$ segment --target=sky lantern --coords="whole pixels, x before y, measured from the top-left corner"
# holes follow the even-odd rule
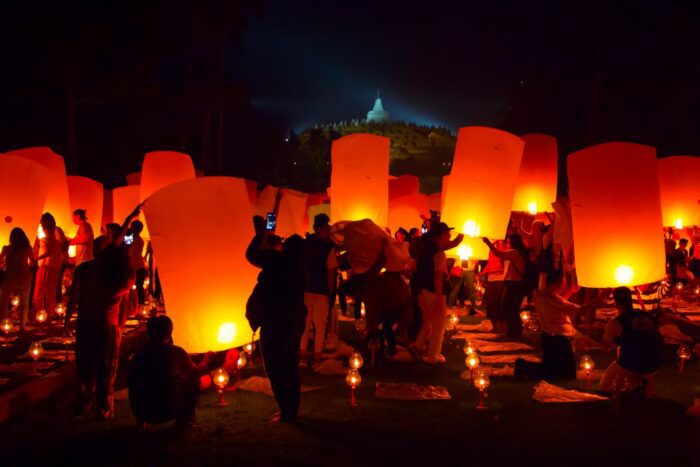
[[[441,197],[440,212],[444,212],[444,205],[446,197],[447,189],[449,181],[449,175],[444,175],[442,178]]]
[[[658,160],[659,176],[659,184],[664,227],[673,227],[680,230],[688,226],[700,226],[700,157],[686,156],[671,156]]]
[[[550,204],[556,201],[558,166],[558,155],[556,138],[542,134],[528,134],[521,137],[525,143],[512,209],[517,212],[527,212],[534,215],[540,212],[554,212]]]
[[[87,213],[88,221],[92,226],[95,236],[99,235],[100,228],[102,224],[103,202],[103,185],[96,181],[86,177],[78,176],[68,176],[67,179],[69,190],[71,212],[77,209],[85,209]],[[70,231],[71,237],[74,231]],[[73,230],[77,230],[77,225]]]
[[[112,190],[103,189],[103,198],[102,221],[102,225],[106,225],[113,222],[113,199]],[[92,227],[95,228],[95,226]]]
[[[252,332],[245,317],[246,302],[253,289],[259,271],[245,260],[245,251],[253,236],[252,217],[245,181],[237,178],[223,177],[204,177],[172,184],[152,194],[144,208],[144,214],[151,228],[151,239],[159,264],[159,273],[164,295],[168,305],[168,315],[174,322],[174,342],[191,354],[223,350],[241,346],[251,341]]]
[[[257,182],[255,181],[246,179],[245,182],[248,194],[249,199],[251,206],[255,204],[257,197]]]
[[[181,152],[173,151],[153,151],[145,154],[140,175],[140,202],[144,201],[154,192],[170,184],[181,181],[195,178],[195,170],[190,156]],[[150,238],[150,236],[147,224],[144,221],[144,229],[142,236],[146,238]]]
[[[136,185],[121,187],[112,190],[113,222],[121,224],[140,202],[140,186]]]
[[[51,173],[42,165],[26,158],[10,155],[0,154],[0,246],[8,244],[11,230],[16,227],[22,228],[29,239],[33,242],[48,193],[51,179]]]
[[[578,284],[585,287],[600,288],[646,284],[663,279],[665,275],[665,259],[657,163],[654,147],[630,143],[613,142],[589,147],[568,156],[568,173],[572,211],[574,250]]]
[[[425,195],[420,193],[420,185],[418,177],[413,175],[403,175],[389,181],[389,205],[388,226],[393,234],[400,226],[408,230],[413,227],[420,227],[422,223],[420,215],[426,213],[427,209],[427,200]]]
[[[141,172],[132,172],[134,173],[127,174],[125,178],[126,178],[126,182],[128,186],[136,185],[140,185],[141,183]]]
[[[307,211],[307,194],[297,191],[289,189],[281,189],[282,195],[280,202],[277,223],[276,233],[284,238],[296,234],[303,235],[306,231],[305,219],[307,219],[306,215]]]
[[[442,211],[442,192],[437,192],[426,196],[426,205],[427,211]]]
[[[257,194],[257,198],[253,208],[254,214],[266,218],[267,213],[273,212],[276,198],[278,190],[278,188],[271,185],[267,185]]]
[[[377,225],[386,226],[388,218],[388,191],[390,138],[358,133],[349,135],[333,141],[331,151],[331,217],[332,221],[372,219]]]
[[[457,231],[465,234],[464,247],[462,253],[472,259],[488,259],[488,249],[480,237],[495,239],[503,239],[508,226],[524,143],[522,139],[512,134],[496,129],[484,127],[464,127],[459,130],[453,163],[445,195],[442,219]]]
[[[43,209],[44,212],[50,212],[54,217],[58,226],[64,230],[68,229],[72,229],[73,225],[67,184],[65,163],[63,157],[55,153],[48,147],[32,147],[8,152],[9,154],[26,158],[43,165],[49,172],[51,176],[49,183],[49,189],[45,205]]]

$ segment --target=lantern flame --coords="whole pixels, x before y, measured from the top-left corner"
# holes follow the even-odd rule
[[[234,341],[237,333],[236,327],[233,323],[227,322],[220,325],[218,329],[217,335],[217,339],[219,343],[224,344],[228,344]]]
[[[536,215],[538,212],[538,207],[536,202],[534,201],[528,203],[528,212],[533,215]]]
[[[675,228],[679,230],[683,229],[683,222],[682,218],[677,218],[675,221]]]
[[[472,220],[466,220],[463,226],[463,232],[465,236],[472,237],[476,237],[480,236],[480,226],[476,221]]]
[[[472,247],[468,245],[463,244],[458,247],[457,252],[458,255],[461,261],[465,261],[469,260],[469,258],[473,256],[473,252]]]
[[[616,268],[614,275],[615,279],[619,285],[623,286],[631,283],[634,277],[634,273],[633,269],[629,266],[625,265],[621,265]]]
[[[46,237],[45,233],[41,225],[40,224],[37,230],[37,238],[41,240],[41,239],[45,239]]]
[[[70,245],[68,248],[68,254],[70,258],[75,258],[76,256],[76,245]]]
[[[42,309],[37,312],[35,317],[37,322],[42,323],[46,321],[48,317],[48,316],[45,310]]]

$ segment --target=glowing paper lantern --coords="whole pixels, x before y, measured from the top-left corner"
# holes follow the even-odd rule
[[[442,179],[441,194],[441,199],[440,212],[444,212],[444,205],[446,197],[448,184],[449,182],[449,175],[445,175]]]
[[[663,279],[665,275],[665,255],[663,238],[661,230],[661,212],[657,164],[654,148],[638,144],[613,142],[590,147],[572,154],[568,158],[568,172],[572,210],[574,248],[578,283],[583,286],[599,288],[645,284]]]
[[[50,174],[49,189],[43,211],[51,213],[55,219],[58,226],[65,230],[73,226],[68,190],[65,165],[63,157],[55,153],[48,147],[33,147],[31,148],[21,149],[8,152],[8,154],[14,155],[29,159],[42,165],[48,170]]]
[[[267,185],[258,195],[253,210],[255,215],[262,216],[264,219],[268,212],[273,212],[278,189],[278,188],[270,185]]]
[[[700,225],[700,157],[686,156],[672,156],[658,160],[660,195],[664,226],[682,229],[687,226],[693,226]]]
[[[389,181],[389,206],[388,227],[393,233],[400,227],[408,229],[412,227],[419,227],[421,223],[420,215],[426,213],[427,209],[427,205],[426,196],[419,191],[420,187],[418,177],[411,175],[403,175],[395,179]]]
[[[67,176],[69,191],[71,212],[77,209],[85,209],[87,212],[88,220],[93,227],[95,234],[99,235],[99,229],[102,224],[103,202],[103,185],[96,181],[86,177],[78,176]]]
[[[174,341],[191,353],[223,350],[241,346],[250,342],[251,330],[245,318],[246,302],[255,284],[258,271],[245,260],[245,251],[253,235],[252,216],[244,179],[225,177],[203,177],[170,185],[151,195],[144,207],[145,216],[151,228],[151,239],[159,264],[159,273],[164,295],[168,305],[168,314],[174,322]]]
[[[428,195],[426,199],[426,211],[442,211],[442,192],[438,192]]]
[[[141,184],[141,172],[136,172],[125,175],[127,186],[132,186],[136,185],[137,186]]]
[[[444,201],[443,221],[465,235],[465,244],[472,249],[473,259],[488,259],[488,249],[479,237],[483,236],[499,240],[505,236],[512,206],[513,199],[524,143],[521,138],[500,130],[484,127],[464,127],[459,130],[454,159]]]
[[[0,246],[8,244],[11,230],[16,227],[22,228],[32,242],[47,198],[52,175],[44,166],[29,159],[16,156],[0,154]]]
[[[131,186],[121,187],[112,190],[113,218],[113,222],[121,224],[140,202],[140,187],[136,185]]]
[[[533,215],[539,212],[553,212],[551,205],[556,199],[558,161],[557,142],[555,138],[544,134],[528,134],[521,137],[525,143],[512,209],[514,211],[528,212]]]
[[[302,235],[306,232],[304,222],[306,213],[307,199],[307,194],[289,189],[281,189],[282,195],[279,208],[276,233],[284,238],[296,234]]]
[[[113,222],[113,197],[112,190],[103,190],[103,199],[102,222],[102,226]],[[95,233],[97,234],[97,230]]]
[[[251,205],[254,205],[256,201],[257,197],[257,183],[256,181],[248,180],[246,178],[245,182],[248,194],[249,200]]]
[[[331,177],[331,217],[334,221],[371,219],[378,225],[387,226],[388,208],[388,177],[390,140],[384,137],[366,134],[352,134],[333,141],[331,151],[332,168]]]

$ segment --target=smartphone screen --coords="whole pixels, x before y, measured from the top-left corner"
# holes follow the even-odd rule
[[[426,234],[428,232],[427,223],[424,222],[421,227],[421,232],[422,234]]]
[[[129,234],[124,236],[124,243],[127,245],[132,245],[134,239],[133,234]]]
[[[266,224],[266,230],[270,231],[274,231],[276,227],[276,214],[272,213],[267,213]]]

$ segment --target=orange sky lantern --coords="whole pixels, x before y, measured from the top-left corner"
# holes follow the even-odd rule
[[[51,176],[49,184],[49,189],[44,208],[44,212],[50,212],[54,217],[58,226],[66,231],[70,231],[73,227],[72,216],[70,205],[66,175],[66,170],[64,160],[61,156],[52,151],[49,147],[31,147],[8,152],[8,154],[19,156],[29,159],[42,165],[50,172]]]
[[[50,172],[42,165],[26,158],[10,155],[0,154],[0,246],[8,244],[11,230],[16,227],[22,228],[31,242],[34,240],[41,215],[48,195],[51,176]]]
[[[96,181],[86,177],[78,176],[68,176],[67,180],[69,192],[71,211],[78,209],[85,209],[87,213],[88,221],[92,226],[95,236],[99,236],[100,227],[102,224],[103,202],[103,185]],[[78,227],[76,225],[73,229],[69,229],[68,233],[71,237]]]
[[[525,143],[512,209],[514,211],[527,212],[534,215],[540,212],[554,212],[551,204],[556,200],[557,186],[558,155],[556,138],[542,134],[528,134],[521,137]]]
[[[190,156],[184,153],[173,151],[153,151],[145,154],[140,175],[140,200],[143,201],[156,191],[170,184],[181,181],[195,178],[195,170]],[[146,238],[150,238],[150,236],[147,224],[144,221],[144,229],[142,236]]]
[[[278,191],[278,188],[271,185],[266,185],[263,190],[257,193],[257,198],[253,208],[254,214],[266,218],[267,213],[272,212],[274,208],[276,196]]]
[[[426,207],[428,211],[432,210],[437,211],[441,211],[442,209],[441,202],[442,204],[442,193],[437,192],[427,196],[426,201]]]
[[[442,178],[441,197],[440,212],[444,211],[444,205],[446,197],[447,189],[449,181],[449,175],[444,175]]]
[[[245,181],[237,178],[223,177],[204,177],[172,184],[154,193],[144,207],[144,214],[151,228],[151,240],[159,262],[159,275],[168,305],[168,314],[174,322],[174,342],[190,353],[217,351],[238,347],[250,342],[252,333],[245,317],[246,302],[256,282],[258,271],[245,260],[245,251],[253,235],[252,216]]]
[[[257,182],[255,181],[246,179],[245,182],[248,194],[249,199],[251,206],[255,204],[257,197]]]
[[[686,156],[671,156],[658,160],[659,172],[659,184],[664,227],[673,227],[677,229],[682,229],[688,226],[700,226],[700,157]]]
[[[125,219],[140,202],[140,186],[136,185],[116,188],[112,192],[113,222],[121,224]]]
[[[471,259],[488,259],[488,249],[480,237],[484,236],[494,239],[503,239],[508,226],[524,143],[522,139],[510,133],[487,127],[464,127],[459,130],[451,172],[445,195],[442,219],[457,232],[465,233],[465,238],[463,252],[468,253]]]
[[[658,167],[654,147],[630,143],[613,142],[593,146],[569,155],[567,163],[572,213],[575,260],[578,282],[581,286],[598,288],[636,285],[650,283],[663,279],[665,275],[665,258],[659,190]]]
[[[140,185],[141,183],[141,172],[136,172],[125,175],[127,186]]]
[[[281,189],[282,195],[279,208],[276,233],[284,238],[294,234],[298,234],[303,236],[306,231],[305,219],[307,219],[307,194],[298,191],[287,189]]]
[[[389,206],[388,225],[393,235],[400,226],[408,230],[413,227],[420,227],[422,223],[419,215],[427,213],[427,199],[426,195],[420,193],[420,185],[418,177],[411,175],[402,175],[395,179],[389,180]]]
[[[102,226],[113,222],[113,199],[112,190],[108,190],[104,189],[103,192],[103,199],[102,222]],[[93,229],[97,227],[93,225]]]
[[[386,226],[388,219],[388,180],[390,139],[384,137],[367,134],[352,134],[333,141],[331,152],[332,169],[331,174],[331,218],[334,223],[343,220],[361,220],[367,218],[373,220],[377,225]]]

